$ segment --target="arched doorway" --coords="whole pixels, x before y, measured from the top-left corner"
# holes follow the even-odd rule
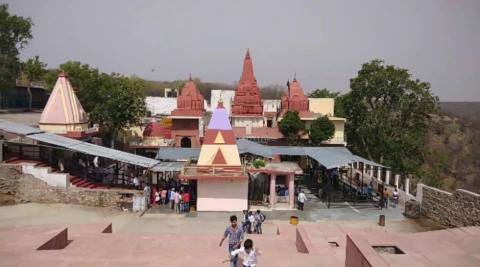
[[[188,137],[183,137],[181,140],[181,147],[184,148],[191,148],[191,139]]]

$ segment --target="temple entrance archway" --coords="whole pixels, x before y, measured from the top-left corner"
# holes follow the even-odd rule
[[[190,148],[192,147],[191,140],[189,137],[183,137],[181,140],[181,147],[184,148]]]

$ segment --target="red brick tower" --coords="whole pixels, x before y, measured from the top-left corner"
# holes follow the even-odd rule
[[[262,116],[263,111],[263,107],[262,100],[259,88],[257,84],[257,81],[254,75],[253,66],[252,60],[249,53],[248,49],[244,61],[242,75],[238,84],[237,91],[236,89],[234,100],[232,107],[232,115],[254,115]]]
[[[191,147],[196,148],[200,147],[200,139],[203,135],[203,116],[205,111],[204,108],[204,99],[197,88],[195,82],[190,78],[184,86],[179,97],[177,99],[177,108],[171,113],[172,123],[172,137],[175,141],[175,146],[180,147]]]

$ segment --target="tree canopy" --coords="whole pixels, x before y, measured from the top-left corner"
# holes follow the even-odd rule
[[[31,83],[34,81],[43,80],[43,78],[46,72],[46,69],[45,69],[47,65],[39,60],[39,56],[35,56],[34,58],[31,58],[27,60],[23,65],[22,63],[22,73],[25,79],[26,79],[28,95],[29,95],[29,110],[33,109],[32,108],[32,102]]]
[[[284,115],[282,119],[279,123],[279,129],[282,134],[286,137],[289,143],[290,144],[294,144],[298,141],[298,137],[299,133],[305,129],[305,126],[301,120],[297,111],[287,111]]]
[[[309,138],[314,145],[319,145],[324,141],[326,141],[330,139],[334,136],[335,130],[335,125],[329,120],[327,116],[323,116],[314,120],[309,130]]]
[[[311,93],[310,93],[309,97],[314,98],[335,98],[339,96],[340,94],[340,92],[333,92],[325,88],[321,89],[317,89]]]
[[[59,66],[66,73],[81,103],[85,110],[89,115],[91,122],[99,124],[103,131],[108,132],[113,141],[118,134],[128,126],[133,125],[141,121],[146,113],[144,98],[145,82],[138,78],[126,77],[115,73],[109,74],[103,73],[87,64],[69,61]],[[53,87],[54,81],[53,74],[56,71],[51,71],[46,76],[47,83],[49,87]]]
[[[428,125],[429,115],[437,109],[438,98],[432,95],[430,91],[430,84],[416,79],[412,79],[411,75],[408,70],[385,64],[380,60],[374,60],[368,63],[363,64],[356,77],[350,80],[351,91],[342,97],[347,123],[347,135],[348,141],[354,151],[373,160],[391,167],[393,171],[402,174],[415,174],[424,159],[423,147]]]
[[[18,76],[21,66],[20,62],[18,57],[20,50],[24,48],[32,37],[31,28],[33,24],[30,18],[25,18],[20,16],[12,15],[8,12],[8,4],[1,4],[0,7],[0,90],[6,90],[12,88],[15,84],[15,80]]]

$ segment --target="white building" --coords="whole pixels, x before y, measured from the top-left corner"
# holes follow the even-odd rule
[[[208,111],[212,111],[216,108],[219,101],[219,100],[223,100],[223,105],[229,115],[231,115],[231,108],[235,94],[235,90],[213,90],[212,89],[211,94],[210,104],[207,109]]]
[[[281,106],[281,100],[279,99],[264,99],[263,102],[263,112],[277,112],[280,110]]]

